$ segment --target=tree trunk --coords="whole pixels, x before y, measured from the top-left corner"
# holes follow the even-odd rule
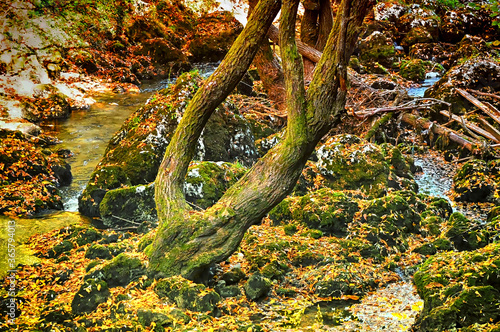
[[[344,108],[347,90],[346,80],[348,60],[354,47],[362,21],[369,7],[373,4],[371,0],[344,0],[308,91],[304,88],[302,60],[295,43],[295,20],[299,0],[284,0],[281,10],[280,28],[280,47],[285,77],[286,89],[285,93],[288,116],[287,130],[284,140],[272,149],[253,166],[246,175],[233,185],[215,205],[203,212],[194,212],[187,206],[182,193],[182,183],[197,140],[209,115],[230,91],[251,61],[252,50],[256,51],[258,45],[271,23],[279,8],[272,0],[261,0],[243,31],[218,69],[199,90],[189,105],[167,150],[156,181],[156,200],[160,224],[154,241],[147,251],[150,258],[150,269],[160,276],[180,275],[199,282],[209,276],[205,273],[211,266],[228,258],[238,247],[247,229],[260,220],[293,189],[308,158],[321,138],[337,120]]]
[[[300,27],[300,40],[307,45],[314,47],[317,41],[318,37],[318,23],[319,11],[305,8]],[[311,81],[315,65],[315,63],[308,59],[304,57],[303,59],[304,71],[304,75],[307,81]]]
[[[264,88],[266,90],[268,97],[274,104],[277,109],[281,112],[285,112],[284,87],[284,75],[279,61],[275,58],[274,53],[267,39],[266,39],[260,46],[253,62],[257,68],[261,80]],[[249,16],[259,1],[256,0],[249,0]]]
[[[333,26],[333,18],[331,5],[330,0],[320,0],[320,7],[319,24],[318,35],[315,47],[317,50],[322,51],[326,45],[327,40]]]

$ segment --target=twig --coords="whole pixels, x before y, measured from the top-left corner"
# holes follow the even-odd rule
[[[110,215],[113,217],[120,220],[136,225],[139,226],[143,223],[138,223],[124,218],[113,215]]]

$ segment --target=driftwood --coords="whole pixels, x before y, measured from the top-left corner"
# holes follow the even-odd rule
[[[466,121],[462,118],[449,112],[445,111],[440,111],[440,113],[451,119],[455,120],[459,123],[463,124],[469,129],[480,135],[493,141],[496,143],[500,143],[500,140],[498,140],[492,135],[487,131],[481,128],[480,127]]]
[[[469,138],[459,134],[449,128],[443,127],[438,124],[432,122],[427,119],[419,117],[409,113],[403,113],[401,120],[406,123],[416,128],[420,128],[431,131],[436,134],[448,137],[451,141],[456,143],[462,147],[470,151],[470,152],[474,152],[480,145],[479,143]]]

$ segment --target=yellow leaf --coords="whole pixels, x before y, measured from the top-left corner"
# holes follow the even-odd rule
[[[97,286],[97,290],[100,291],[101,289],[101,284],[98,284]]]

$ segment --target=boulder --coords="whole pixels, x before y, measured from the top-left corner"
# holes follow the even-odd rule
[[[458,201],[479,202],[491,201],[493,198],[492,196],[496,188],[496,183],[499,179],[493,174],[492,174],[489,166],[485,161],[475,159],[465,163],[457,172],[453,179],[453,189],[456,194],[454,198]]]
[[[186,309],[198,312],[206,312],[215,313],[217,310],[217,304],[220,300],[220,296],[215,291],[209,290],[203,285],[194,283],[179,276],[159,280],[154,289],[157,295],[161,298],[166,298],[172,302],[177,304],[178,307],[182,309]]]
[[[93,217],[100,216],[99,205],[108,191],[126,186],[134,186],[147,185],[155,180],[159,166],[163,158],[165,150],[188,103],[202,82],[200,76],[196,73],[186,73],[179,77],[176,83],[154,95],[145,105],[127,119],[122,127],[111,139],[103,157],[91,176],[90,180],[79,199],[79,209],[82,214]],[[238,161],[244,165],[251,165],[258,157],[253,137],[249,123],[238,112],[234,104],[226,100],[210,118],[198,142],[195,160],[225,161],[230,162]]]
[[[219,61],[223,58],[243,28],[241,24],[234,17],[232,13],[224,11],[217,11],[205,14],[200,17],[194,32],[191,36],[186,47],[191,54],[190,59],[193,62]]]
[[[404,78],[412,81],[419,82],[423,81],[425,79],[426,71],[426,62],[420,59],[412,59],[414,60],[402,61],[400,65],[400,75]]]
[[[63,119],[68,118],[71,112],[71,108],[66,96],[60,92],[60,90],[55,86],[51,84],[40,84],[35,86],[32,98],[27,97],[22,101],[23,113],[23,118],[31,122],[38,122],[42,120],[53,119]]]
[[[373,197],[381,197],[389,190],[394,189],[399,190],[404,189],[417,190],[417,186],[412,174],[409,160],[402,155],[398,148],[388,144],[378,145],[370,143],[365,140],[353,135],[339,135],[330,138],[316,150],[317,161],[307,163],[295,191],[298,194],[304,194],[309,190],[314,190],[323,187],[328,187],[335,190],[357,190],[366,195]]]
[[[87,279],[80,288],[75,295],[72,301],[71,306],[73,314],[80,315],[92,312],[97,308],[99,304],[106,302],[110,294],[109,289],[106,282],[102,280],[91,279]]]
[[[359,59],[362,65],[367,68],[369,72],[378,73],[376,69],[380,65],[391,68],[396,60],[395,55],[396,53],[394,45],[394,41],[379,31],[375,31],[370,35],[359,42]]]
[[[138,279],[138,278],[146,273],[146,268],[144,264],[139,258],[127,253],[121,253],[110,261],[89,271],[88,275],[85,275],[84,280],[92,279],[95,280],[104,280],[109,287],[124,286],[128,285],[129,283]]]
[[[260,274],[256,273],[249,277],[248,281],[245,283],[244,288],[245,294],[248,299],[252,301],[256,301],[263,298],[267,296],[272,286],[272,282],[267,278]]]
[[[499,322],[500,316],[498,309],[500,302],[500,293],[498,287],[500,280],[498,273],[498,267],[500,263],[500,243],[493,243],[483,248],[471,251],[456,252],[452,251],[439,253],[429,258],[414,275],[414,282],[420,296],[424,301],[424,308],[418,317],[414,326],[414,331],[425,331],[436,332],[461,327],[463,331],[475,331],[474,325]]]
[[[452,104],[451,109],[454,114],[463,114],[473,107],[470,103],[455,91],[455,88],[470,89],[478,90],[487,89],[491,92],[500,91],[500,64],[498,60],[488,57],[474,57],[466,61],[451,68],[442,78],[426,91],[424,96],[443,100]]]

